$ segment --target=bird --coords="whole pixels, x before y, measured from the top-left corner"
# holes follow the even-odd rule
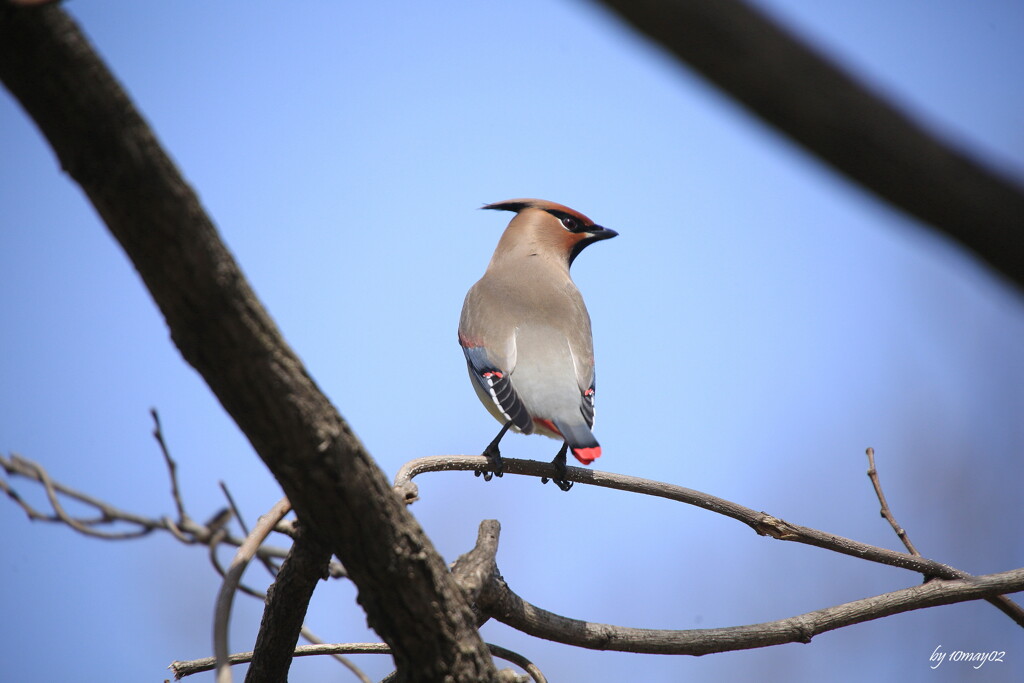
[[[592,431],[594,422],[595,376],[591,321],[582,297],[570,276],[570,266],[583,249],[596,242],[616,237],[619,233],[596,224],[585,215],[559,203],[538,199],[514,199],[484,205],[481,209],[509,211],[515,214],[503,233],[484,274],[467,292],[460,318],[458,336],[477,397],[503,427],[483,452],[493,473],[483,472],[485,481],[503,474],[499,443],[509,429],[525,434],[535,433],[564,441],[552,462],[556,472],[553,482],[565,492],[573,485],[566,478],[566,456],[568,449],[581,464],[589,465],[601,455],[601,448]]]

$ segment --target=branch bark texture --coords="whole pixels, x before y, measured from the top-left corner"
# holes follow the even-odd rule
[[[1024,188],[944,142],[743,0],[602,0],[622,18],[772,126],[860,185],[968,248],[1012,282],[1024,289]]]
[[[306,614],[308,604],[318,581],[327,575],[330,551],[318,538],[300,525],[289,553],[268,592],[264,613],[252,660],[246,675],[246,683],[286,681],[292,658]]]
[[[139,113],[72,20],[57,6],[18,8],[0,2],[0,78],[46,136],[67,173],[77,181],[133,263],[164,316],[179,352],[202,376],[281,485],[303,523],[327,543],[348,569],[371,626],[391,645],[403,680],[491,680],[495,674],[492,658],[475,627],[473,615],[436,550],[391,489],[385,477],[337,411],[322,394],[261,305],[200,204]]]
[[[598,650],[613,650],[639,653],[699,655],[772,646],[793,642],[808,643],[818,634],[908,611],[979,599],[987,599],[998,595],[1024,590],[1024,568],[995,574],[954,580],[936,580],[923,584],[767,623],[707,629],[677,630],[632,628],[577,620],[546,611],[527,602],[511,591],[499,575],[494,583],[486,587],[480,598],[481,609],[503,623],[527,634],[561,643]]]

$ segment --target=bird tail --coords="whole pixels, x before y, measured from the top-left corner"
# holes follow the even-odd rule
[[[589,465],[601,455],[601,448],[589,427],[584,422],[571,424],[556,420],[554,424],[561,435],[578,461],[585,465]]]

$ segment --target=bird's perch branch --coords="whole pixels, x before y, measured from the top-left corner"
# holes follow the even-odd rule
[[[971,575],[939,562],[866,544],[840,536],[793,524],[767,514],[702,492],[671,484],[618,474],[571,466],[566,468],[565,478],[569,481],[675,500],[733,518],[749,526],[758,534],[818,547],[861,559],[915,571],[924,575],[952,579],[970,579]],[[410,504],[418,498],[418,488],[412,479],[420,474],[438,471],[482,471],[491,465],[486,457],[461,455],[419,458],[405,463],[396,476],[394,485],[397,493]],[[504,458],[505,474],[516,474],[541,478],[554,476],[555,468],[549,463],[527,460]],[[1005,597],[995,605],[1024,628],[1024,610]]]
[[[699,655],[765,647],[795,642],[807,643],[821,633],[905,612],[971,600],[986,599],[1005,593],[1024,590],[1024,568],[995,574],[952,580],[935,580],[927,583],[771,622],[721,628],[680,630],[635,628],[589,622],[561,616],[530,604],[510,589],[498,569],[495,557],[500,527],[494,519],[481,522],[476,547],[456,562],[453,573],[461,575],[464,589],[475,603],[483,618],[492,617],[511,627],[533,636],[578,647],[649,654]],[[335,646],[347,652],[366,652],[365,643]],[[199,664],[177,662],[171,666],[177,670]]]
[[[528,603],[509,589],[496,564],[500,525],[491,519],[481,523],[475,548],[462,556],[453,565],[450,573],[473,608],[478,625],[492,617],[531,635],[581,647],[667,654],[700,654],[768,646],[788,642],[805,642],[818,633],[911,610],[976,599],[1005,599],[1012,609],[1020,609],[1001,593],[1024,590],[1024,569],[978,577],[969,576],[952,567],[917,556],[898,553],[793,524],[743,506],[707,494],[666,483],[569,466],[566,475],[572,481],[680,501],[733,517],[757,531],[778,539],[806,543],[862,559],[900,567],[931,576],[948,577],[913,587],[769,623],[716,629],[681,630],[641,629],[593,623],[560,616]],[[476,471],[490,466],[482,456],[438,456],[406,462],[396,479],[396,489],[410,501],[418,494],[414,476],[431,471]],[[552,476],[552,464],[506,458],[505,472],[537,477]],[[384,651],[381,644],[362,651],[358,645],[290,649],[287,656],[345,652]],[[212,660],[207,664],[177,662],[171,666],[186,676],[193,664],[212,669]],[[230,662],[249,661],[250,655],[231,655]],[[491,646],[494,656],[506,657]],[[46,479],[51,487],[62,486]]]

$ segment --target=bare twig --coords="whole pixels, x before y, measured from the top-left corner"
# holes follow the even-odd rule
[[[391,650],[385,643],[349,643],[345,644],[325,644],[298,646],[294,652],[294,657],[321,655],[350,654],[391,654]],[[546,683],[546,679],[538,667],[521,655],[504,648],[488,643],[487,645],[493,655],[511,662],[524,669],[536,683]],[[217,665],[215,657],[208,657],[189,661],[173,661],[169,667],[172,671],[176,680],[198,673],[213,670]],[[229,661],[231,665],[247,663],[252,660],[253,652],[230,654]]]
[[[249,529],[228,487],[225,482],[220,481],[219,485],[243,532],[247,535],[249,534]],[[280,567],[269,557],[259,557],[260,561],[272,577],[276,577]],[[242,584],[241,587],[243,591],[251,595],[256,596],[252,591]],[[284,523],[283,519],[274,530],[279,530]],[[289,536],[294,535],[294,529],[289,529]],[[259,593],[260,597],[265,600],[265,594]],[[223,573],[218,570],[223,578]]]
[[[547,680],[542,671],[533,663],[518,653],[496,645],[488,643],[488,647],[493,655],[517,665],[525,671],[535,683],[547,683]]]
[[[882,489],[875,464],[874,453],[874,449],[870,447],[865,451],[869,462],[869,467],[867,474],[872,484],[881,507],[880,512],[881,516],[887,520],[910,554],[920,556],[922,555],[914,546],[910,540],[908,535],[904,528],[898,524],[888,504]]]
[[[224,481],[220,481],[219,485],[227,500],[230,507],[244,534],[248,537],[249,531],[247,525],[228,488]]]
[[[357,666],[351,660],[340,653],[326,653],[348,668],[360,681],[360,683],[373,683],[371,679]],[[306,640],[315,645],[323,645],[328,644],[310,631],[307,627],[303,626],[299,634]]]
[[[138,538],[147,534],[161,524],[151,525],[144,520],[133,515],[115,515],[111,507],[93,498],[82,495],[71,495],[66,488],[54,482],[42,466],[13,454],[9,460],[0,457],[0,464],[8,474],[18,474],[35,480],[43,485],[48,500],[54,512],[53,516],[45,514],[35,509],[5,485],[8,495],[24,509],[31,519],[63,523],[84,535],[110,540],[122,540]],[[81,519],[71,516],[65,509],[59,499],[58,493],[62,493],[94,507],[101,515],[94,519]],[[110,532],[98,531],[92,527],[112,522],[118,519],[137,523],[141,528],[133,531],[121,532]]]
[[[888,504],[881,486],[874,458],[874,449],[870,447],[865,451],[869,462],[868,474],[881,507],[880,512],[881,516],[886,519],[909,552],[917,557],[922,555],[911,542],[907,533],[903,527],[898,524]],[[1024,608],[1006,596],[1000,595],[987,598],[987,601],[1015,620],[1019,624],[1024,624]],[[929,582],[934,576],[926,574],[924,580]]]
[[[177,475],[177,464],[170,454],[163,434],[158,412],[155,408],[151,408],[150,413],[154,422],[154,429],[152,433],[158,444],[168,469],[172,492],[172,497],[178,513],[178,522],[179,526],[184,526],[189,521],[180,491]]]
[[[214,652],[217,659],[217,683],[231,683],[231,678],[227,637],[227,631],[233,599],[242,574],[262,543],[291,507],[287,498],[282,498],[263,516],[258,521],[256,526],[239,548],[234,559],[228,569],[217,598],[214,620]]]
[[[968,579],[971,575],[947,565],[922,557],[873,546],[832,534],[792,524],[772,516],[705,493],[671,484],[618,474],[569,466],[563,478],[570,481],[665,498],[692,505],[733,518],[748,525],[758,534],[814,546],[862,559],[947,579]],[[412,479],[419,474],[436,471],[482,471],[490,465],[484,456],[433,456],[415,459],[404,464],[396,476],[394,488],[409,504],[418,498],[418,488]],[[504,472],[511,474],[550,478],[556,472],[553,464],[527,460],[504,458]],[[996,605],[1019,625],[1024,626],[1024,611],[1007,598],[1009,605]]]
[[[331,654],[390,654],[390,649],[385,643],[352,643],[348,644],[310,645],[299,646],[295,648],[294,656],[298,657]],[[168,666],[173,672],[176,680],[195,674],[215,669],[218,665],[216,657],[208,657],[195,660],[173,662]],[[230,665],[246,663],[250,662],[254,653],[250,652],[236,653],[229,655],[228,660]]]
[[[0,454],[0,467],[10,476],[19,476],[41,484],[47,492],[47,497],[51,503],[61,495],[93,509],[96,516],[92,518],[73,517],[58,503],[52,514],[42,512],[23,499],[6,481],[0,479],[0,488],[33,520],[64,524],[86,535],[107,540],[127,540],[142,537],[156,530],[168,532],[185,545],[209,545],[211,538],[230,518],[230,513],[222,510],[217,512],[207,524],[200,524],[188,517],[184,524],[179,525],[168,517],[150,518],[123,510],[82,492],[53,480],[41,465],[13,453],[8,459]],[[258,553],[262,557],[283,559],[287,554],[287,549],[262,545]],[[132,532],[99,532],[92,527],[126,524],[136,527]],[[229,533],[221,538],[220,542],[237,547],[245,540]],[[332,570],[332,576],[344,576],[344,570],[338,565],[336,574]]]

